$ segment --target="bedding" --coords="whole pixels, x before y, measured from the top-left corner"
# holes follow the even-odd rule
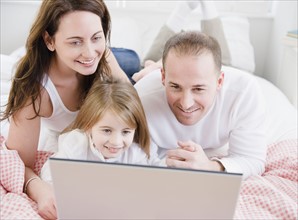
[[[297,139],[288,139],[283,141],[277,142],[269,145],[268,148],[265,172],[260,176],[253,176],[242,182],[240,193],[235,212],[234,219],[297,219],[297,186],[298,178]],[[12,150],[7,150],[1,149],[0,154],[1,167],[0,184],[1,202],[0,206],[1,214],[1,219],[42,219],[37,213],[37,204],[29,198],[23,193],[24,173],[24,166],[16,151]],[[42,165],[51,154],[51,152],[44,152],[40,151],[37,155],[37,163],[35,166],[35,172],[39,173]]]

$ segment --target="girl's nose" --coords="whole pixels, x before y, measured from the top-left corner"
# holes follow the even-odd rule
[[[122,138],[123,137],[119,134],[113,134],[110,138],[109,142],[111,142],[109,143],[115,146],[121,145],[123,141]]]

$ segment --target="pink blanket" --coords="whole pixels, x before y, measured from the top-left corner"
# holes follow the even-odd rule
[[[298,219],[297,209],[298,187],[298,167],[297,144],[297,140],[288,140],[269,145],[267,154],[266,169],[262,176],[253,176],[244,181],[243,180],[234,219]],[[1,214],[0,219],[42,219],[37,213],[37,207],[35,202],[30,199],[23,193],[24,173],[24,166],[19,157],[16,151],[1,150],[0,155],[0,166],[1,170],[0,177],[1,184],[0,189],[1,193],[0,208]],[[38,173],[42,165],[51,153],[45,152],[39,152],[35,171]]]
[[[25,167],[18,154],[17,151],[11,150],[4,150],[0,149],[0,184],[1,182],[0,189],[0,213],[1,211],[0,219],[11,220],[15,220],[19,219],[22,220],[26,219],[30,220],[35,219],[42,219],[37,213],[37,207],[36,203],[32,200],[25,194],[23,192],[24,177]],[[43,152],[39,151],[37,155],[37,162],[35,165],[35,172],[38,174],[43,164],[52,153],[48,152]]]

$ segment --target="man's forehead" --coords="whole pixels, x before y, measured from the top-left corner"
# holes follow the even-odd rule
[[[197,77],[190,80],[186,80],[182,78],[168,77],[167,83],[171,85],[176,85],[182,87],[202,87],[206,86],[206,81],[205,79],[201,79]]]

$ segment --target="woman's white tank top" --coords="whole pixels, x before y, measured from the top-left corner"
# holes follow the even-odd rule
[[[73,122],[79,111],[71,111],[67,109],[62,101],[56,88],[50,78],[46,74],[43,80],[42,84],[48,93],[52,103],[53,111],[51,116],[46,118],[41,116],[41,130],[39,142],[39,150],[56,151],[57,146],[57,142],[55,141],[51,144],[45,142],[53,138],[58,141],[58,135],[72,122]],[[49,146],[53,144],[55,146]]]

